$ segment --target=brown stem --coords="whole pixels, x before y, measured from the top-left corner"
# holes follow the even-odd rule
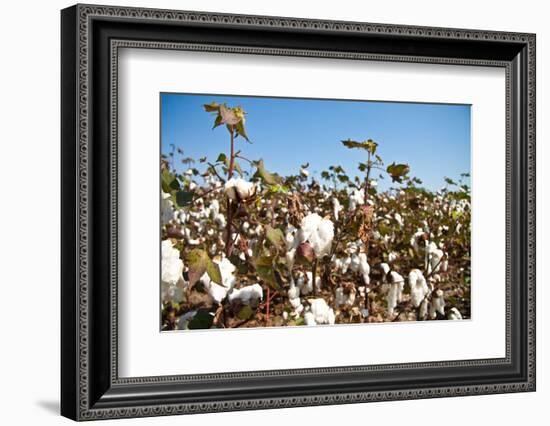
[[[365,180],[365,188],[364,193],[365,205],[367,202],[368,198],[369,182],[369,178],[372,166],[371,159],[371,155],[369,151],[368,155],[367,166],[367,172]]]
[[[266,308],[266,324],[267,326],[269,321],[270,307],[270,303],[271,299],[270,294],[270,290],[269,285],[267,289]]]
[[[312,288],[313,296],[316,296],[316,273],[318,261],[316,258],[313,262],[312,271]]]
[[[231,126],[230,131],[231,140],[230,149],[230,157],[228,173],[228,179],[232,179],[231,178],[233,174],[234,162],[235,155],[234,150],[234,133],[233,126]]]
[[[233,246],[231,237],[232,231],[232,220],[233,220],[231,199],[228,196],[226,205],[227,207],[227,214],[226,237],[226,242],[225,253],[228,258],[231,256]],[[233,126],[231,126],[230,131],[231,138],[230,149],[230,156],[228,172],[228,180],[232,178],[234,165],[234,135]]]

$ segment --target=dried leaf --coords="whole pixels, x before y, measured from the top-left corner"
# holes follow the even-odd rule
[[[228,108],[224,105],[220,105],[219,107],[219,111],[221,118],[221,122],[228,125],[233,126],[237,124],[238,122],[242,120],[236,115],[234,110],[230,108]]]

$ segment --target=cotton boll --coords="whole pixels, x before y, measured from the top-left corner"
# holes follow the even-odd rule
[[[335,292],[335,303],[338,307],[343,305],[352,306],[355,302],[357,290],[353,287],[346,292],[346,289],[343,287],[338,287]]]
[[[318,323],[316,323],[314,314],[311,312],[306,312],[304,316],[304,319],[307,326],[314,326]]]
[[[300,288],[301,293],[305,295],[312,293],[313,289],[313,278],[311,270],[306,272],[307,280],[308,281],[301,281],[302,282],[302,286]],[[321,278],[318,276],[316,276],[316,291],[320,291],[321,285]],[[298,280],[297,285],[299,285],[300,281],[300,280]]]
[[[445,304],[443,296],[443,291],[439,289],[432,294],[432,298],[430,306],[430,318],[435,319],[438,313],[443,316],[445,316]]]
[[[309,171],[307,169],[303,168],[301,168],[300,172],[302,176],[307,177],[309,176]]]
[[[257,283],[252,285],[246,286],[239,289],[235,289],[230,293],[228,297],[230,302],[239,299],[242,303],[246,305],[251,304],[255,304],[263,299],[263,290],[261,286]]]
[[[256,190],[254,182],[249,182],[241,178],[231,178],[225,183],[224,187],[224,191],[227,197],[233,201],[238,202],[249,198],[256,194]]]
[[[426,280],[421,271],[417,269],[413,269],[409,274],[408,278],[408,282],[411,290],[411,301],[414,307],[418,308],[426,296],[430,292]]]
[[[443,250],[439,249],[435,243],[431,242],[427,245],[426,251],[427,249],[426,258],[427,268],[428,274],[435,272],[439,272],[442,268],[443,259],[445,254]]]
[[[399,255],[395,252],[393,251],[388,254],[388,261],[391,263],[395,262],[398,259]]]
[[[346,274],[351,265],[352,260],[350,256],[348,256],[343,260],[342,269],[342,274]]]
[[[183,263],[181,259],[179,250],[173,247],[172,241],[168,239],[162,241],[161,246],[161,281],[171,286],[175,286],[182,277],[183,269]]]
[[[284,320],[287,321],[289,317],[289,315],[287,311],[283,311],[282,315]]]
[[[334,325],[335,323],[335,316],[336,318],[333,308],[329,309],[327,316],[327,321],[329,325]]]
[[[342,259],[341,259],[334,257],[332,262],[334,267],[336,271],[341,271],[343,266],[343,262]]]
[[[338,221],[339,215],[340,212],[343,208],[339,201],[335,196],[332,200],[333,214],[335,221]]]
[[[440,266],[440,270],[443,272],[446,272],[448,269],[448,257],[446,253],[444,255],[443,261],[442,259]]]
[[[301,300],[299,296],[300,292],[299,288],[294,287],[293,289],[289,290],[288,294],[289,298],[289,301],[294,311],[293,310],[294,315],[300,315],[304,308],[302,304]]]
[[[229,290],[227,287],[215,283],[211,281],[208,287],[208,292],[217,303],[221,303],[221,302],[226,296]]]
[[[224,257],[221,261],[213,261],[218,264],[220,271],[222,279],[222,284],[229,289],[232,289],[235,283],[236,279],[234,275],[236,268],[228,259]]]
[[[355,188],[351,195],[350,193],[349,202],[349,210],[355,210],[359,205],[363,205],[365,201],[364,198],[364,192],[360,190],[356,189]]]
[[[424,248],[419,243],[419,239],[424,235],[424,231],[420,228],[418,228],[418,230],[413,235],[410,240],[410,243],[413,248],[417,253],[423,250]]]
[[[179,213],[178,218],[178,222],[179,220],[180,224],[185,224],[188,218],[188,216],[182,209]]]
[[[402,217],[399,213],[395,213],[394,217],[396,221],[399,225],[401,227],[405,226],[404,225],[404,221]]]
[[[431,311],[431,305],[426,298],[421,302],[419,309],[418,315],[419,319],[423,320],[426,319],[426,318],[428,314],[428,307],[429,307]]]
[[[317,257],[322,257],[330,252],[331,247],[334,236],[334,224],[328,219],[322,219],[317,213],[313,213],[306,216],[302,219],[301,226],[298,236],[300,242],[304,242],[308,241],[312,247]]]
[[[454,308],[451,308],[448,314],[448,319],[451,320],[462,320],[463,318],[460,312],[457,308],[453,307]]]
[[[318,324],[334,324],[335,320],[334,310],[328,306],[325,300],[320,298],[309,300],[311,308],[311,312],[314,316],[315,322]]]
[[[289,299],[294,299],[299,298],[300,294],[300,288],[296,286],[292,281],[289,289],[287,292]]]
[[[351,256],[350,269],[352,272],[356,272],[359,270],[360,262],[359,256],[356,254],[354,254]]]
[[[216,223],[219,228],[225,228],[226,226],[226,220],[224,215],[220,213],[217,213],[214,218],[214,222]]]
[[[389,275],[390,287],[386,298],[388,307],[388,312],[390,315],[394,315],[394,310],[397,305],[402,299],[402,294],[404,287],[404,279],[398,272],[392,271]]]
[[[359,261],[359,266],[358,270],[361,275],[362,275],[363,281],[366,285],[370,284],[370,276],[369,278],[370,271],[370,267],[368,263],[367,262],[367,257],[365,253],[361,253],[358,255]]]
[[[217,199],[213,199],[210,204],[210,213],[213,219],[214,218],[220,213],[220,205],[218,200]]]

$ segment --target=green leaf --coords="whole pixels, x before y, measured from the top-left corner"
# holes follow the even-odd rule
[[[203,310],[199,310],[191,320],[189,321],[188,326],[189,329],[210,329],[213,323],[214,317],[211,312]]]
[[[188,205],[192,203],[194,193],[193,192],[189,192],[183,191],[179,190],[181,191],[177,191],[175,195],[177,204],[180,208]]]
[[[249,305],[247,305],[240,309],[240,310],[237,315],[238,318],[242,320],[247,320],[253,316],[254,312],[253,308]]]
[[[180,185],[177,179],[174,174],[173,174],[167,170],[163,170],[161,178],[162,187],[163,191],[167,193],[172,193],[172,191],[180,189]]]
[[[262,179],[268,184],[271,185],[275,185],[281,183],[281,181],[280,177],[274,174],[269,173],[265,168],[264,161],[261,159],[257,161],[256,160],[255,164],[257,168],[257,175]]]
[[[188,254],[186,258],[189,270],[188,274],[189,278],[189,290],[193,287],[207,270],[208,265],[211,261],[206,251],[199,249],[192,249]]]
[[[206,266],[206,271],[212,282],[222,285],[223,285],[222,277],[220,272],[219,265],[214,262],[208,257],[207,263]]]
[[[455,183],[451,178],[445,177],[444,180],[448,185],[456,185],[456,181]]]
[[[387,171],[390,176],[391,176],[392,180],[392,182],[397,182],[402,183],[403,178],[406,176],[410,169],[408,165],[406,164],[396,164],[394,161],[392,164],[387,167]]]
[[[276,184],[278,185],[270,185],[269,188],[269,192],[273,194],[275,194],[280,193],[285,194],[289,192],[289,188],[286,186]]]
[[[220,153],[217,158],[216,162],[226,163],[224,164],[228,165],[228,161],[227,157],[225,153]]]
[[[244,175],[243,171],[239,163],[235,160],[234,159],[233,166],[234,170],[237,171],[242,178]]]
[[[266,229],[266,237],[269,242],[274,246],[280,250],[284,250],[286,246],[285,238],[283,232],[279,229],[273,228],[267,224]]]
[[[214,129],[219,126],[223,124],[223,120],[221,115],[218,114],[216,117],[213,127],[213,129]]]
[[[245,139],[246,141],[250,142],[244,126],[244,120],[240,120],[235,126],[235,129],[238,135],[239,135]]]
[[[241,274],[246,275],[249,271],[248,263],[247,262],[242,260],[237,254],[232,254],[229,258],[230,262],[236,267],[239,274]]]
[[[259,256],[255,261],[255,267],[257,275],[265,282],[271,287],[277,290],[281,289],[275,275],[273,263],[274,261],[274,257],[268,256]]]

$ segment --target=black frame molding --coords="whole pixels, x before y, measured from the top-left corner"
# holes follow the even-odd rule
[[[535,34],[530,34],[285,18],[84,5],[77,5],[61,11],[62,116],[61,121],[62,198],[61,367],[61,414],[75,420],[84,420],[375,401],[527,391],[535,391]],[[507,134],[506,185],[507,191],[506,230],[507,341],[505,358],[388,365],[334,367],[183,376],[119,378],[117,364],[117,90],[118,50],[122,48],[177,49],[248,54],[309,56],[346,59],[503,67],[506,71]]]

